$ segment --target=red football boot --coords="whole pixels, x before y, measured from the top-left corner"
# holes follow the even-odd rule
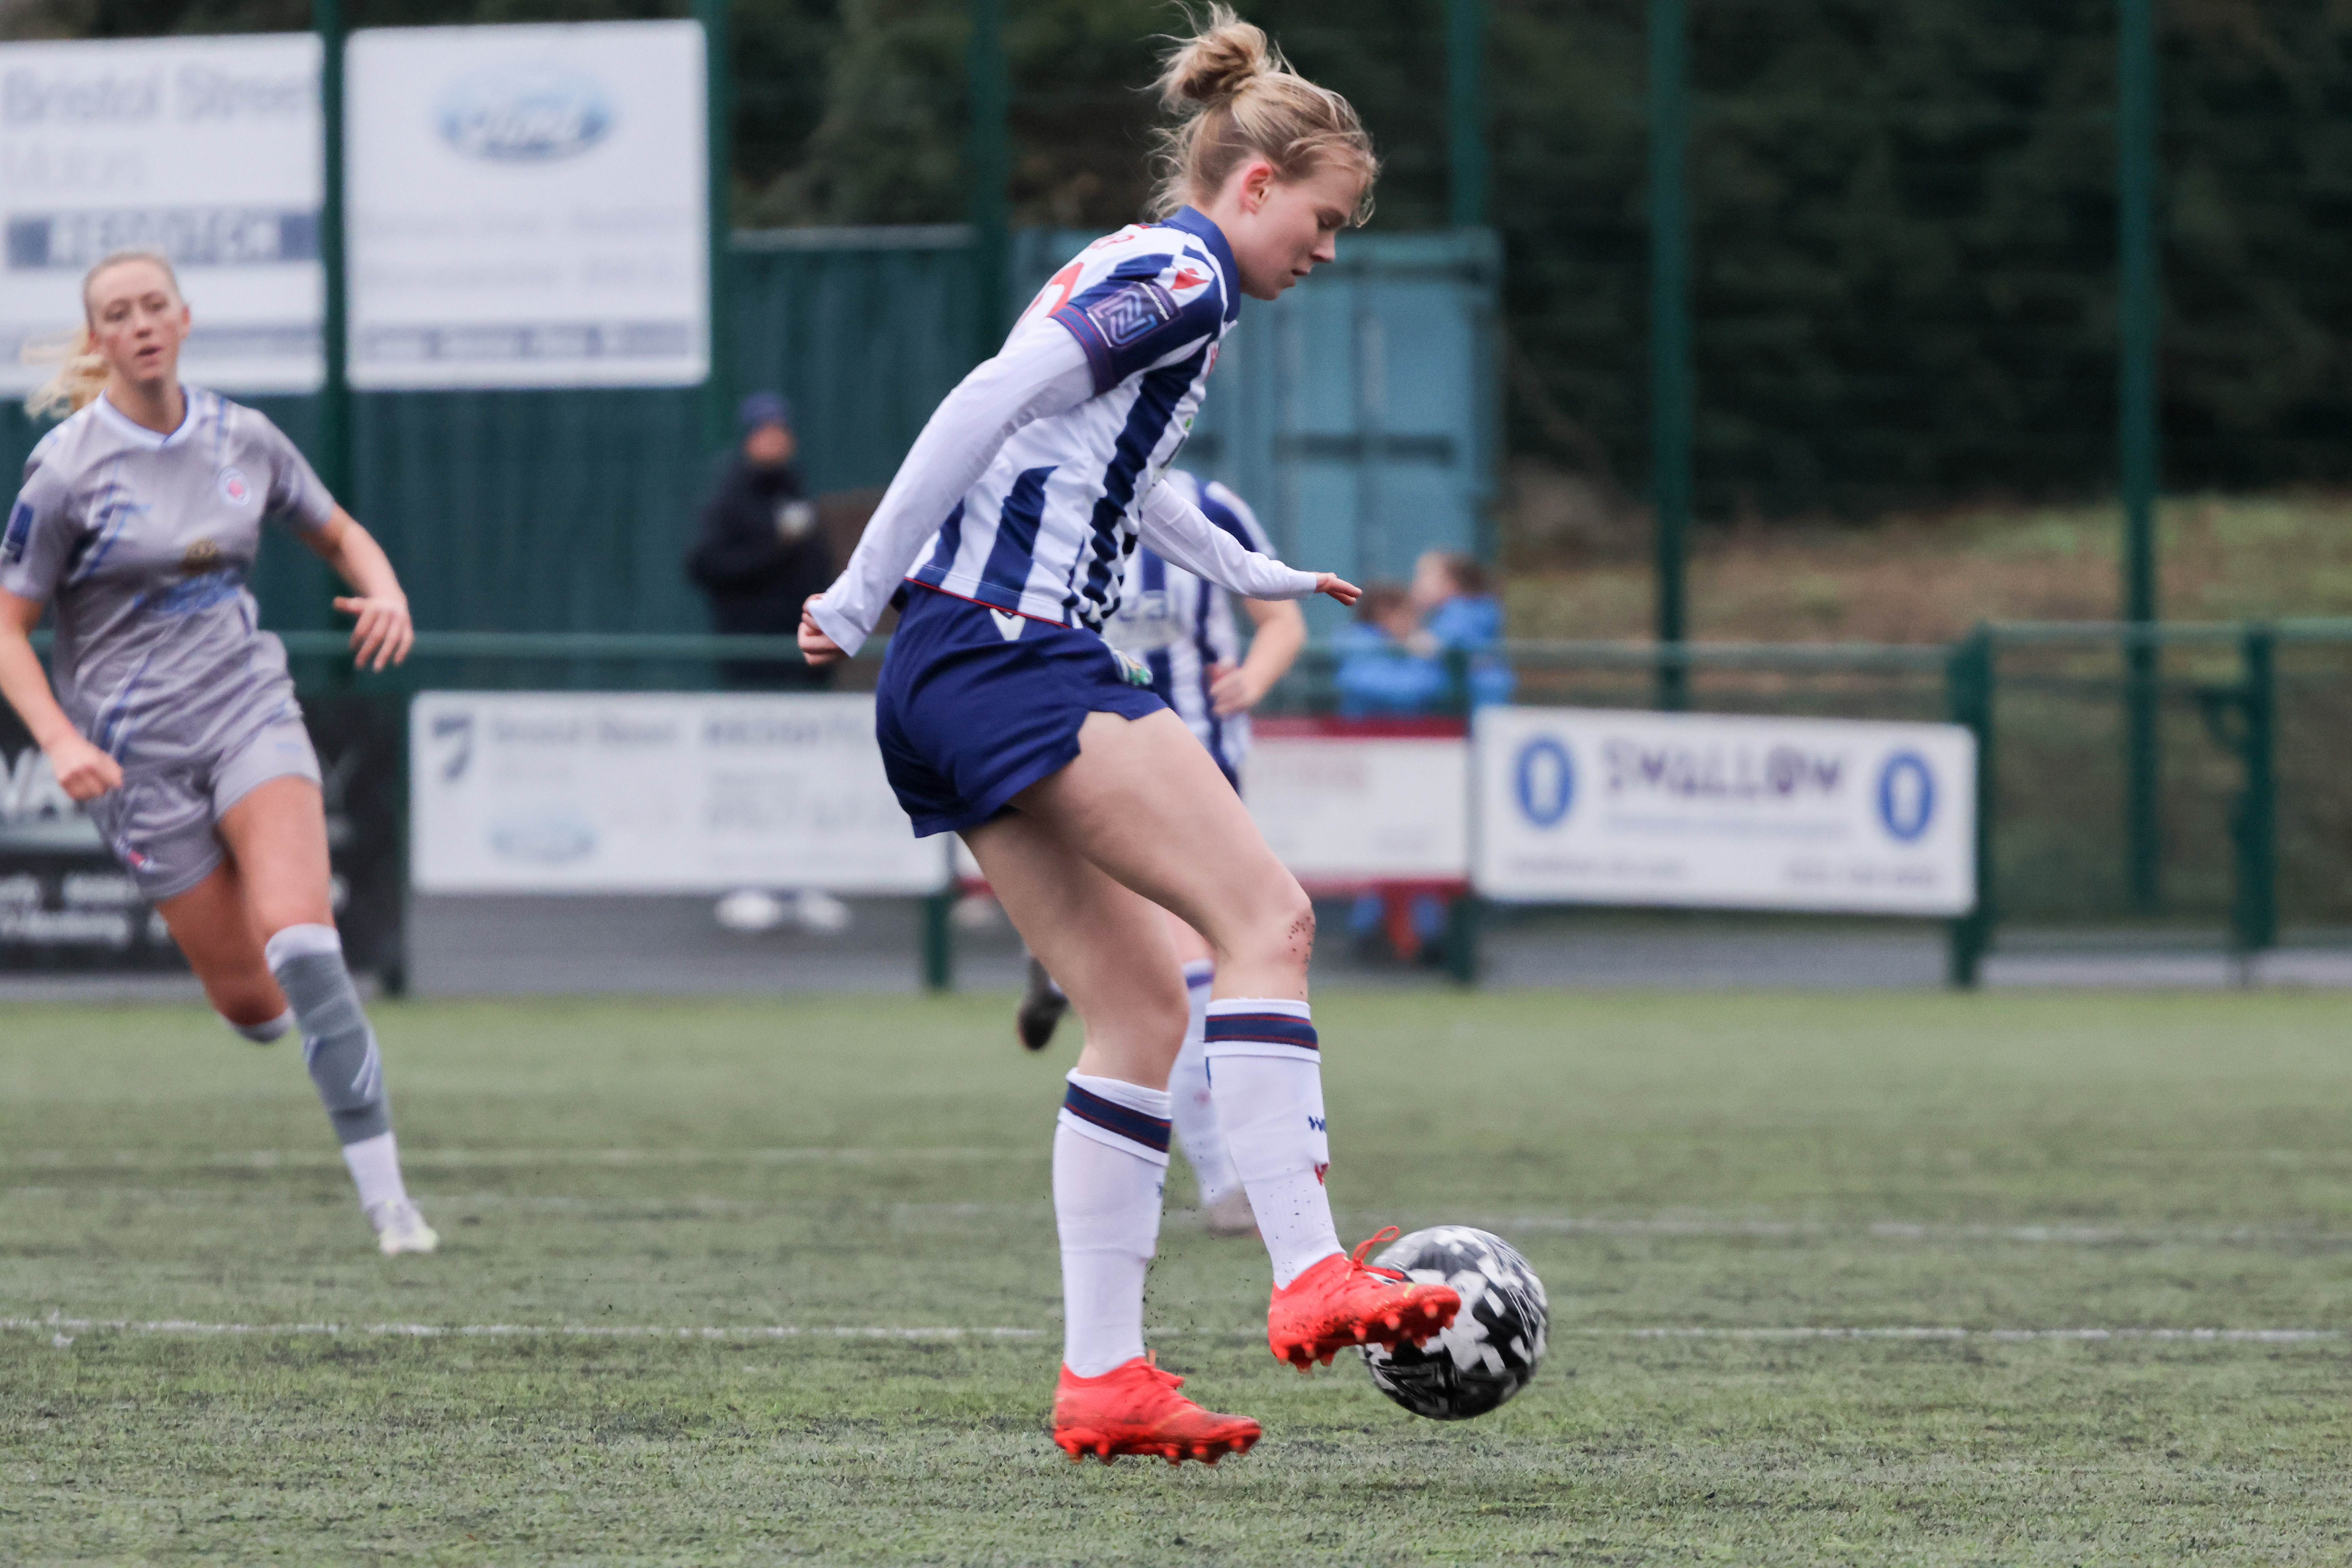
[[[1328,1365],[1339,1349],[1372,1342],[1391,1350],[1405,1341],[1424,1344],[1452,1323],[1461,1305],[1458,1292],[1447,1285],[1413,1282],[1402,1271],[1364,1263],[1365,1254],[1400,1234],[1390,1226],[1359,1246],[1351,1256],[1327,1256],[1273,1293],[1268,1318],[1268,1342],[1273,1353],[1306,1373],[1318,1361]]]
[[[1214,1466],[1227,1453],[1245,1453],[1263,1435],[1259,1424],[1248,1418],[1207,1411],[1175,1392],[1184,1379],[1159,1368],[1149,1352],[1095,1377],[1082,1377],[1062,1367],[1054,1408],[1054,1440],[1076,1462],[1090,1452],[1109,1464],[1118,1455],[1158,1455],[1173,1466],[1189,1458]]]

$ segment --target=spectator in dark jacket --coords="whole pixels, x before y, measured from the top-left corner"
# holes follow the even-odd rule
[[[760,392],[744,399],[738,415],[743,433],[742,447],[702,509],[698,538],[687,559],[687,573],[709,599],[715,628],[721,633],[793,637],[805,599],[829,586],[835,572],[814,502],[806,498],[793,458],[797,450],[789,402],[773,392]],[[730,660],[722,668],[727,683],[737,689],[795,689],[824,686],[831,674],[789,656],[776,660]]]

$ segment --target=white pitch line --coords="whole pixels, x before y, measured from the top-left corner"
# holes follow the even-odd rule
[[[1708,1216],[1620,1217],[1549,1214],[1495,1216],[1472,1223],[1507,1236],[1513,1233],[1685,1237],[1825,1238],[1860,1237],[1889,1240],[2008,1241],[2024,1244],[2099,1246],[2120,1244],[2210,1243],[2275,1243],[2315,1247],[2352,1247],[2352,1234],[2237,1226],[2106,1226],[2065,1222],[2001,1225],[1874,1220],[1839,1222],[1718,1218]]]
[[[1048,1330],[1013,1327],[735,1325],[726,1326],[466,1324],[289,1322],[249,1323],[69,1318],[55,1313],[40,1318],[0,1318],[0,1331],[126,1332],[131,1334],[197,1337],[348,1335],[415,1338],[558,1338],[702,1341],[851,1340],[1033,1340],[1046,1337]],[[2219,1343],[2306,1343],[2341,1341],[2344,1331],[2301,1328],[1971,1328],[1954,1326],[1554,1326],[1551,1337],[1623,1340],[1838,1341],[2147,1342]],[[1168,1328],[1150,1330],[1150,1338],[1225,1337],[1218,1331]],[[1255,1339],[1259,1331],[1254,1327],[1224,1331],[1234,1338]]]
[[[1651,1340],[1713,1339],[1744,1341],[1874,1340],[1917,1341],[2137,1341],[2216,1342],[2300,1343],[2338,1341],[2345,1337],[2342,1331],[2310,1329],[2128,1328],[1973,1329],[1958,1327],[1900,1326],[1860,1327],[1822,1326],[1759,1327],[1631,1327],[1552,1328],[1550,1337],[1620,1338]]]
[[[1033,1147],[922,1147],[902,1148],[795,1146],[729,1150],[661,1149],[555,1149],[533,1150],[402,1149],[403,1166],[410,1169],[528,1168],[545,1166],[630,1167],[744,1164],[937,1163],[1048,1159],[1047,1149],[1042,1144]],[[331,1147],[173,1156],[138,1150],[35,1150],[0,1157],[0,1167],[170,1170],[262,1170],[315,1166],[341,1168],[340,1154]]]
[[[1015,1327],[801,1325],[726,1326],[465,1324],[450,1325],[415,1323],[339,1324],[327,1322],[226,1323],[176,1320],[92,1320],[52,1315],[42,1318],[0,1318],[0,1330],[100,1331],[187,1337],[356,1335],[389,1337],[588,1338],[707,1340],[857,1339],[896,1340],[1030,1339],[1044,1337],[1045,1330]]]

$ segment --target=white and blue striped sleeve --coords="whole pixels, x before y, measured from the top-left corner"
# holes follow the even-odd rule
[[[1094,394],[1088,359],[1069,333],[1038,325],[1016,331],[999,354],[974,369],[935,411],[906,457],[840,576],[809,612],[820,628],[846,653],[855,654],[877,624],[918,554],[1014,433],[1034,420],[1075,407]]]

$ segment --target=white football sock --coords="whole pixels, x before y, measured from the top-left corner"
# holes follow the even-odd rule
[[[1166,1171],[1169,1094],[1115,1079],[1073,1072],[1054,1139],[1053,1187],[1062,1260],[1066,1318],[1065,1365],[1079,1376],[1097,1376],[1143,1353],[1142,1309],[1146,1271],[1156,1248]]]
[[[1196,1178],[1200,1206],[1206,1210],[1240,1185],[1230,1157],[1213,1104],[1204,1046],[1205,1018],[1214,968],[1213,961],[1198,960],[1184,964],[1190,1015],[1184,1043],[1171,1073],[1169,1090],[1175,1133]]]
[[[1341,1251],[1323,1182],[1329,1158],[1318,1043],[1307,1003],[1286,1000],[1232,998],[1208,1004],[1204,1048],[1217,1115],[1233,1165],[1245,1188],[1273,1265],[1275,1285],[1279,1289],[1321,1258]]]
[[[344,1144],[342,1153],[357,1187],[362,1210],[369,1210],[383,1203],[407,1201],[394,1134],[388,1131]]]

